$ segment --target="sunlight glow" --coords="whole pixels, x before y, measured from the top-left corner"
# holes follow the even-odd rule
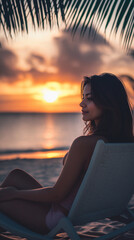
[[[44,92],[43,98],[46,102],[51,103],[57,100],[58,96],[58,93],[55,91],[50,90],[46,90],[45,94]]]
[[[45,83],[39,82],[38,84],[34,84],[30,78],[26,78],[25,81],[19,80],[21,81],[12,82],[14,83],[10,84],[6,82],[0,82],[0,88],[3,94],[3,95],[0,96],[0,112],[10,111],[13,112],[68,112],[80,112],[80,109],[79,104],[81,100],[80,97],[80,88],[79,83],[63,82],[54,81],[50,81]],[[50,95],[52,96],[50,99]],[[49,93],[51,92],[52,94]]]

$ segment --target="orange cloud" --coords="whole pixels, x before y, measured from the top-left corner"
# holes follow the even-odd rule
[[[36,49],[34,44],[32,49],[32,42],[27,43],[30,47],[27,51],[23,51],[23,55],[19,55],[15,48],[7,47],[3,44],[3,48],[0,51],[0,87],[1,91],[0,100],[0,111],[11,111],[52,112],[62,112],[79,111],[80,93],[80,82],[84,75],[98,74],[104,72],[112,72],[116,74],[133,73],[133,67],[134,61],[132,49],[129,54],[122,53],[118,50],[113,48],[99,33],[95,41],[87,38],[80,39],[77,34],[73,41],[71,37],[67,32],[63,31],[59,37],[53,37],[53,44],[51,48],[49,44],[46,47],[45,45],[39,46],[43,51],[38,51],[38,42]],[[58,99],[52,103],[46,103],[44,100],[44,89],[56,91],[58,95]],[[130,95],[132,95],[133,87],[131,90],[131,84],[127,83],[127,88]],[[48,56],[47,48],[53,49],[55,45],[55,51]],[[23,61],[23,65],[19,63]],[[21,49],[21,44],[18,48]]]

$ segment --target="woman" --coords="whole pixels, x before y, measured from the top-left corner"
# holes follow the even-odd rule
[[[86,125],[85,131],[86,135],[76,138],[72,144],[70,150],[65,156],[63,160],[64,167],[57,181],[53,187],[46,188],[42,186],[32,177],[22,170],[16,169],[10,172],[6,179],[5,179],[1,185],[0,194],[0,210],[18,222],[34,231],[41,233],[46,233],[57,224],[60,218],[68,214],[69,209],[70,209],[76,194],[87,169],[96,144],[99,139],[102,139],[106,142],[133,142],[132,123],[132,117],[126,92],[120,80],[114,75],[106,73],[106,74],[90,76],[90,78],[86,77],[82,83],[81,89],[82,91],[82,101],[80,105],[82,109],[83,120],[85,121]]]

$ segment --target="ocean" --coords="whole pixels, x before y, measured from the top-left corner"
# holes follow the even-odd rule
[[[84,122],[83,124],[81,113],[0,113],[0,183],[5,177],[9,172],[15,168],[19,168],[25,170],[37,179],[42,185],[46,186],[53,185],[56,181],[59,175],[62,168],[62,159],[68,150],[72,143],[75,138],[83,134]]]
[[[83,130],[84,124],[80,113],[1,113],[0,116],[0,183],[10,171],[15,168],[19,168],[25,170],[37,179],[43,186],[53,185],[59,175],[62,168],[62,159],[68,150],[72,143],[75,138],[83,134]]]
[[[80,113],[1,113],[0,116],[0,160],[27,158],[45,158],[58,157],[63,156],[65,151],[68,149],[75,138],[83,134],[83,128],[84,126],[81,115]]]

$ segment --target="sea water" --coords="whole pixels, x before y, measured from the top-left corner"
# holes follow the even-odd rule
[[[0,160],[14,159],[19,158],[35,158],[35,152],[36,154],[36,158],[49,158],[58,157],[62,156],[62,152],[66,151],[68,149],[75,138],[83,134],[83,130],[84,124],[82,120],[82,117],[80,113],[1,113],[0,116]]]
[[[68,150],[72,143],[74,139],[83,134],[83,130],[84,124],[80,113],[1,113],[0,116],[0,181],[1,183],[10,171],[16,168],[22,169],[29,173],[37,179],[42,185],[47,186],[53,185],[58,177],[63,166],[62,159],[65,154]]]

